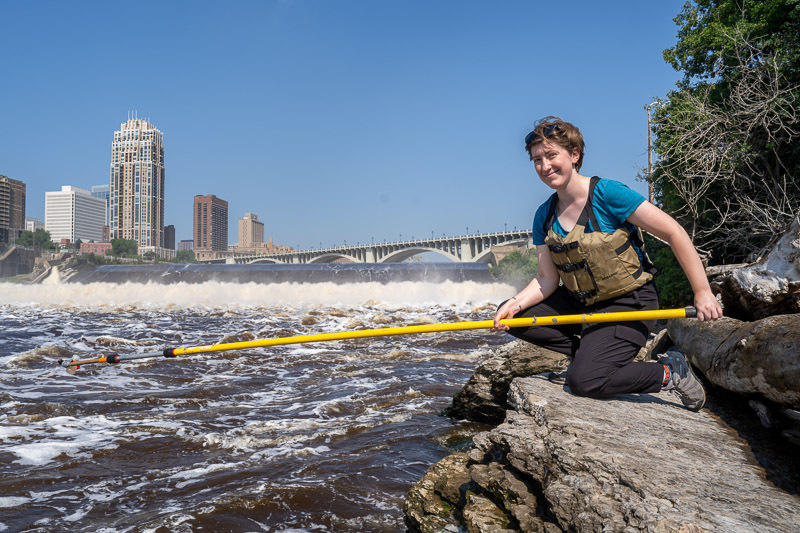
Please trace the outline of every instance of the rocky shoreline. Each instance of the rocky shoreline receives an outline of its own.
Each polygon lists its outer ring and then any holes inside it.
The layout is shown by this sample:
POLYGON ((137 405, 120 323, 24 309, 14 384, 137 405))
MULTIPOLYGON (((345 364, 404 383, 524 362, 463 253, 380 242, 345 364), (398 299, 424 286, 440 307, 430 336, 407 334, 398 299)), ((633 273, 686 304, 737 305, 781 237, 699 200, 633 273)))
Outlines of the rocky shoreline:
POLYGON ((711 411, 688 412, 673 395, 624 395, 603 401, 573 396, 566 387, 551 383, 543 376, 513 379, 507 397, 512 407, 503 423, 492 430, 475 435, 473 449, 453 454, 434 466, 409 493, 405 506, 406 522, 410 531, 534 532, 581 531, 678 531, 783 532, 796 530, 800 523, 800 497, 770 483, 746 441, 711 411))
POLYGON ((726 317, 714 323, 685 320, 670 320, 638 355, 647 362, 673 344, 683 350, 710 392, 707 407, 698 412, 687 411, 676 397, 667 393, 627 395, 601 400, 573 396, 568 387, 549 382, 543 373, 565 367, 564 356, 518 341, 511 341, 484 360, 444 414, 497 426, 474 436, 471 449, 454 453, 431 467, 407 495, 404 507, 406 525, 410 532, 490 533, 583 531, 636 532, 800 532, 800 370, 800 216, 772 252, 753 265, 738 265, 708 273, 713 287, 724 304, 726 317))

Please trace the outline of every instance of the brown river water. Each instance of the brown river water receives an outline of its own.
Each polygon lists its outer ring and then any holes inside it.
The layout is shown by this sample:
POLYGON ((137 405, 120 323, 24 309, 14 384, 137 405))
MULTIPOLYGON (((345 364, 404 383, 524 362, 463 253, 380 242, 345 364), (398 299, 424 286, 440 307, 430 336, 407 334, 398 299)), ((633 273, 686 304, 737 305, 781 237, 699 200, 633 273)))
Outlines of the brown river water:
POLYGON ((30 286, 0 284, 0 531, 78 531, 107 532, 226 531, 247 532, 404 531, 402 505, 406 493, 428 467, 468 440, 478 426, 439 415, 481 360, 511 337, 487 331, 437 333, 283 346, 122 363, 85 365, 72 376, 54 362, 62 358, 159 351, 165 347, 182 347, 265 338, 492 318, 495 303, 514 293, 512 287, 494 283, 442 282, 271 284, 205 282, 192 284, 110 283, 65 284, 53 279, 49 284, 30 286))

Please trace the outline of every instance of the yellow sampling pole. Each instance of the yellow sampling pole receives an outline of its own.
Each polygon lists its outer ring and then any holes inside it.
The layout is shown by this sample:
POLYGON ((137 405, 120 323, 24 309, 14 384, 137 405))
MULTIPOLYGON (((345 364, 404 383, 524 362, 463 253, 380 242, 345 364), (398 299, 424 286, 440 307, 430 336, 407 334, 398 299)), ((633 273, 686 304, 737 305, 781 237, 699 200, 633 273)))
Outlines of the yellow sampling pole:
MULTIPOLYGON (((58 360, 58 364, 72 371, 82 365, 96 363, 118 363, 122 361, 156 357, 173 357, 192 354, 246 349, 260 347, 374 337, 452 331, 491 329, 494 325, 493 320, 484 320, 437 324, 431 324, 373 329, 307 335, 227 343, 181 348, 168 348, 158 352, 134 354, 117 354, 85 360, 58 360)), ((505 319, 500 322, 510 327, 552 326, 587 323, 616 322, 697 317, 696 308, 689 308, 603 313, 547 316, 505 319)))

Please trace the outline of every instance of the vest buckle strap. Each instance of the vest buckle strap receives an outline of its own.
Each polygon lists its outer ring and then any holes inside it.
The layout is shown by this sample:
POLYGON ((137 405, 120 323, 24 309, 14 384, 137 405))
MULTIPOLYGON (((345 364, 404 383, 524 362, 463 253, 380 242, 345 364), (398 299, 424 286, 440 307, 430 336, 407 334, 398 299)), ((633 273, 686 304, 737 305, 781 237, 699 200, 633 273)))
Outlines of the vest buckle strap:
POLYGON ((574 299, 583 303, 588 299, 598 294, 598 290, 591 290, 587 291, 570 292, 569 293, 574 299))
POLYGON ((556 268, 564 272, 573 272, 579 270, 588 270, 588 263, 584 260, 579 262, 573 263, 557 264, 556 268))
POLYGON ((553 253, 564 253, 568 251, 573 250, 577 248, 579 244, 577 241, 567 243, 559 244, 554 244, 548 245, 549 250, 553 253))

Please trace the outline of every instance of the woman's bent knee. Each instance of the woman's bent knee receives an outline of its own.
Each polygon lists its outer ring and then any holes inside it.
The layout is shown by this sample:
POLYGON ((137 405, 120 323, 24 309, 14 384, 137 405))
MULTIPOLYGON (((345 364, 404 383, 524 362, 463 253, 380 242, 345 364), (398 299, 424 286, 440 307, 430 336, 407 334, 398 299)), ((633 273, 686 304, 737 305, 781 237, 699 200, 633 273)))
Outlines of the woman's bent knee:
POLYGON ((573 375, 572 373, 568 373, 567 380, 567 384, 573 394, 578 396, 594 398, 598 397, 600 390, 597 386, 593 385, 587 381, 582 379, 578 376, 573 375))

